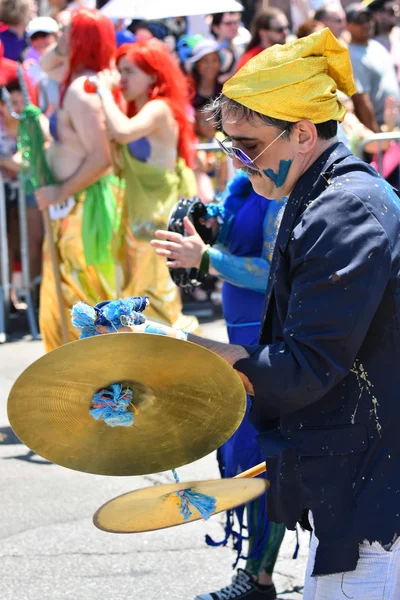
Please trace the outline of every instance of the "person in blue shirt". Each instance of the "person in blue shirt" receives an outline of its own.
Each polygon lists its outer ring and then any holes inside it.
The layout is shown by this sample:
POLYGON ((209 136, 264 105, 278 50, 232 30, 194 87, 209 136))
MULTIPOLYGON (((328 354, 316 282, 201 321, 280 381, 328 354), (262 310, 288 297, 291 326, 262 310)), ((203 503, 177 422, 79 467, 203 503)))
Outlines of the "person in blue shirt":
MULTIPOLYGON (((219 228, 218 221, 222 221, 216 245, 209 249, 210 261, 210 272, 223 280, 222 297, 223 314, 226 321, 229 339, 231 344, 257 344, 260 327, 265 293, 276 234, 287 199, 283 198, 278 202, 272 202, 255 192, 246 173, 240 170, 227 187, 222 206, 209 205, 208 226, 219 228)), ((247 531, 244 522, 244 506, 235 510, 240 530, 235 529, 233 511, 228 512, 224 539, 218 543, 207 537, 209 545, 225 545, 230 537, 233 541, 237 557, 235 567, 239 559, 246 559, 246 570, 238 569, 236 577, 238 582, 243 576, 254 576, 263 594, 264 600, 275 600, 276 590, 272 580, 273 571, 285 530, 284 525, 269 522, 266 515, 266 495, 247 505, 247 531), (248 551, 243 550, 243 542, 248 539, 248 551)), ((237 431, 216 453, 222 477, 233 477, 264 460, 256 441, 257 430, 249 423, 246 416, 237 431)), ((226 593, 239 593, 241 584, 236 582, 224 589, 226 593)), ((212 594, 199 595, 197 600, 211 600, 212 594)), ((250 409, 251 402, 249 397, 247 415, 250 409)))
POLYGON ((0 4, 0 22, 5 25, 4 29, 0 31, 0 39, 4 48, 4 57, 11 60, 19 61, 23 52, 28 47, 28 39, 25 30, 27 25, 36 12, 35 5, 32 0, 3 0, 0 4))

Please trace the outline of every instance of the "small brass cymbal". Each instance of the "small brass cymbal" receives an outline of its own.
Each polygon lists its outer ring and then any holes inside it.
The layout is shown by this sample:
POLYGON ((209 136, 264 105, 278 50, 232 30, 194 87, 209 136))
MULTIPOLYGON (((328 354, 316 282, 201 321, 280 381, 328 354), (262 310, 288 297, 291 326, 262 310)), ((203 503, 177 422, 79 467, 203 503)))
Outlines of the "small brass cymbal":
POLYGON ((246 399, 244 388, 237 373, 219 356, 197 345, 159 335, 119 333, 92 337, 67 344, 42 357, 25 370, 15 383, 9 395, 8 406, 9 421, 15 433, 31 450, 50 461, 65 467, 85 472, 105 475, 126 476, 147 474, 167 470, 195 461, 219 447, 234 433, 244 416, 246 399), (130 427, 110 427, 102 421, 96 421, 89 413, 94 392, 116 382, 124 382, 133 390, 134 422, 130 427))
POLYGON ((265 479, 233 479, 228 479, 201 481, 183 482, 144 488, 124 494, 106 503, 97 510, 92 520, 97 528, 110 533, 138 533, 166 528, 198 520, 202 518, 197 509, 191 506, 192 515, 185 521, 180 511, 181 507, 181 500, 174 492, 189 488, 194 491, 209 495, 216 499, 216 508, 213 515, 247 503, 263 494, 269 488, 269 482, 265 479))

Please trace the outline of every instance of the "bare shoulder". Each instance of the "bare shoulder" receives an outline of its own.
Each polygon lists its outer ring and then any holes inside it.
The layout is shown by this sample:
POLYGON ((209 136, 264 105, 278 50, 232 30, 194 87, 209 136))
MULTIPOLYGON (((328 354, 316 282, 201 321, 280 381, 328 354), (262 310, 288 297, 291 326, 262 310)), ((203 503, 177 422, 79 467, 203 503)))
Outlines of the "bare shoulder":
POLYGON ((144 105, 140 112, 146 113, 147 114, 160 119, 168 119, 172 113, 170 108, 167 102, 162 99, 154 99, 156 100, 151 100, 144 105))
POLYGON ((88 75, 83 75, 76 78, 71 82, 66 91, 64 103, 66 108, 71 107, 75 107, 78 103, 81 108, 87 107, 93 109, 101 110, 101 103, 99 97, 95 94, 87 93, 84 88, 84 85, 88 75))

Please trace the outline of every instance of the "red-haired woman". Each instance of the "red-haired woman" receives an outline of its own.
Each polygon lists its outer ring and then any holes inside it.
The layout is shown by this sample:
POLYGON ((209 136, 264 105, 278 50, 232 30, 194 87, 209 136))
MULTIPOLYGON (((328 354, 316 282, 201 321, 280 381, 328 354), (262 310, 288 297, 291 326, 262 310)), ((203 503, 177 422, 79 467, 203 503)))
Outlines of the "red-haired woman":
POLYGON ((189 166, 192 162, 194 135, 187 114, 189 99, 186 79, 162 42, 153 41, 127 44, 120 48, 117 58, 117 64, 120 75, 120 87, 127 104, 127 116, 118 108, 111 93, 114 77, 109 70, 100 74, 98 88, 111 137, 120 144, 121 169, 126 188, 125 201, 127 220, 127 277, 124 295, 144 295, 150 297, 149 317, 164 323, 191 330, 197 327, 196 319, 183 316, 179 289, 172 282, 164 259, 157 256, 149 244, 156 230, 166 227, 170 211, 181 196, 188 197, 196 193, 195 177, 189 166))
MULTIPOLYGON (((41 210, 49 206, 53 218, 53 231, 57 247, 65 310, 69 310, 79 299, 93 305, 101 300, 116 298, 119 294, 117 279, 119 269, 113 254, 114 233, 118 223, 117 179, 111 174, 111 157, 104 116, 99 98, 84 91, 84 84, 87 78, 104 69, 114 67, 116 54, 115 35, 112 23, 97 10, 80 9, 71 13, 70 23, 65 27, 57 45, 53 46, 42 58, 42 65, 51 77, 56 78, 61 82, 61 107, 49 120, 50 130, 53 140, 47 151, 48 164, 58 184, 41 188, 35 193, 41 210)), ((48 247, 45 242, 40 305, 40 326, 46 350, 51 350, 61 344, 60 320, 48 247)), ((77 337, 77 332, 71 328, 69 334, 71 340, 77 337)))

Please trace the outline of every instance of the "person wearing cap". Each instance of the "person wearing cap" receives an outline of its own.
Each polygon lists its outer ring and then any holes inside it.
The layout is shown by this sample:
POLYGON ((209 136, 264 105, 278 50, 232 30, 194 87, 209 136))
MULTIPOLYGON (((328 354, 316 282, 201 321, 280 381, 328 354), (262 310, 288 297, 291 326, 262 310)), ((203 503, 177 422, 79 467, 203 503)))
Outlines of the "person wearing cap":
MULTIPOLYGON (((204 115, 202 111, 205 105, 221 93, 222 87, 218 80, 221 69, 220 45, 214 40, 195 36, 195 42, 191 51, 191 55, 183 61, 184 70, 189 74, 189 87, 191 91, 191 104, 194 110, 195 126, 195 133, 200 143, 211 143, 216 133, 214 126, 204 115)), ((212 152, 196 151, 196 166, 195 170, 198 188, 198 195, 205 204, 214 200, 215 196, 225 189, 227 177, 226 160, 219 161, 221 157, 212 152), (216 161, 221 162, 218 169, 216 161)), ((192 291, 192 296, 200 301, 207 300, 208 294, 202 289, 197 289, 192 291)), ((182 49, 188 50, 192 44, 193 37, 185 36, 180 45, 181 54, 183 59, 182 49)))
POLYGON ((194 84, 195 94, 192 103, 195 108, 203 108, 205 104, 219 95, 222 90, 222 84, 219 83, 218 78, 221 68, 221 62, 220 47, 218 43, 211 39, 201 39, 194 47, 192 51, 192 56, 186 60, 185 67, 190 74, 194 84))
POLYGON ((387 50, 375 40, 371 39, 373 34, 373 16, 370 10, 361 4, 351 3, 346 10, 347 28, 351 35, 351 41, 349 49, 357 92, 353 99, 356 115, 363 124, 374 132, 379 132, 384 120, 385 101, 389 97, 395 98, 396 102, 400 101, 400 90, 393 62, 387 50))
POLYGON ((39 61, 41 57, 51 45, 54 45, 57 39, 57 34, 59 30, 58 23, 50 17, 43 16, 32 19, 28 24, 26 30, 26 34, 29 41, 29 46, 23 54, 24 65, 28 73, 30 78, 34 84, 38 84, 43 74, 39 61))
POLYGON ((25 59, 32 59, 39 60, 44 51, 52 44, 56 43, 56 39, 59 28, 58 23, 50 17, 41 16, 33 19, 29 22, 26 28, 26 33, 31 45, 31 50, 25 53, 25 59))
MULTIPOLYGON (((223 344, 188 334, 188 340, 216 352, 235 368, 253 399, 249 419, 259 432, 258 442, 267 464, 270 486, 267 497, 267 517, 293 531, 298 521, 313 529, 303 600, 383 600, 397 600, 400 596, 400 482, 399 390, 400 330, 400 200, 397 192, 370 166, 354 156, 336 137, 337 125, 344 119, 345 109, 338 99, 337 90, 350 97, 356 92, 348 50, 326 28, 300 40, 269 48, 252 59, 225 84, 222 93, 211 109, 232 145, 222 144, 236 167, 246 171, 256 193, 274 201, 287 200, 272 255, 258 344, 250 346, 223 344)), ((207 247, 186 219, 186 236, 158 231, 152 244, 172 268, 197 266, 204 272, 213 268, 213 249, 207 247)), ((210 600, 235 599, 262 600, 265 596, 253 577, 244 574, 224 590, 201 597, 210 600)), ((166 328, 164 334, 176 337, 176 331, 166 328)))

